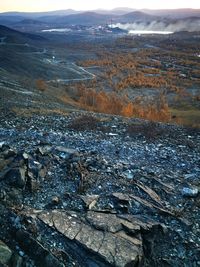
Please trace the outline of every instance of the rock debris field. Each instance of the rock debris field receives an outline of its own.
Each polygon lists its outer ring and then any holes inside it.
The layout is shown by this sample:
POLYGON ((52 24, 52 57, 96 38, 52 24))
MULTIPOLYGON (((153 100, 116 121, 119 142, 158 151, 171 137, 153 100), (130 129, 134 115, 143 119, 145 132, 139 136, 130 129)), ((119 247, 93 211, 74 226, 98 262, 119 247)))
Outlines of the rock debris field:
POLYGON ((43 267, 80 266, 96 267, 107 266, 129 267, 134 266, 166 266, 195 267, 200 266, 200 140, 199 131, 168 124, 153 123, 136 119, 126 119, 121 117, 76 111, 70 113, 66 116, 51 114, 46 115, 16 116, 11 112, 7 114, 1 113, 0 136, 0 256, 1 266, 39 266, 43 267))

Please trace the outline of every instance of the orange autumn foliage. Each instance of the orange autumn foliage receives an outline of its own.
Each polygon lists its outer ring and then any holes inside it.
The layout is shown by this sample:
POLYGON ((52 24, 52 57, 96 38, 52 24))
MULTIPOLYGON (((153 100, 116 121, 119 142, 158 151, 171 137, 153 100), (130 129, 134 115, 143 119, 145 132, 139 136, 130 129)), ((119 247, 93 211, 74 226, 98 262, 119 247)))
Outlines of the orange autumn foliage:
POLYGON ((85 89, 78 92, 79 96, 78 103, 85 109, 97 112, 111 114, 121 115, 127 117, 138 117, 151 120, 160 121, 169 121, 171 117, 168 106, 165 96, 164 92, 163 92, 153 99, 150 102, 149 98, 148 101, 142 98, 138 98, 133 101, 128 100, 128 98, 124 96, 124 97, 119 96, 114 93, 106 93, 102 91, 98 92, 92 89, 85 89))

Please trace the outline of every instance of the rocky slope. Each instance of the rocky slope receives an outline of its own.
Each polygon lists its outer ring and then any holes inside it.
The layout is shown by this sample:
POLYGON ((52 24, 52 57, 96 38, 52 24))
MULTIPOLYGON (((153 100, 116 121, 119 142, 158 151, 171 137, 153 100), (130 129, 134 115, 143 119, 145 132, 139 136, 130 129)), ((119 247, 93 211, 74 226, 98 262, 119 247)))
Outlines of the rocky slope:
POLYGON ((5 108, 1 108, 0 140, 0 222, 1 226, 0 237, 0 261, 3 266, 157 266, 200 266, 200 229, 199 225, 200 215, 199 211, 200 203, 199 190, 200 186, 199 177, 200 173, 199 160, 200 137, 199 132, 171 125, 150 123, 135 119, 125 119, 117 116, 97 115, 81 112, 70 112, 67 116, 51 114, 47 115, 17 116, 5 108))

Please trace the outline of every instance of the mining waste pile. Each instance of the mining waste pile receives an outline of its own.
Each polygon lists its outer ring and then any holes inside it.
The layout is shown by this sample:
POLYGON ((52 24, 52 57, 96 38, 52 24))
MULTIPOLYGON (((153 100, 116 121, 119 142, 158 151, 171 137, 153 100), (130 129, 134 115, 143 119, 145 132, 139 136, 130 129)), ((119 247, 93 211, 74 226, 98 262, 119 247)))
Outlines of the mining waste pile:
POLYGON ((0 266, 19 267, 39 266, 44 267, 84 266, 93 267, 116 266, 120 267, 137 266, 200 266, 200 164, 200 138, 199 131, 168 124, 154 123, 136 119, 127 119, 115 116, 76 111, 63 115, 50 114, 46 115, 18 116, 4 107, 1 111, 0 124, 0 247, 0 266))

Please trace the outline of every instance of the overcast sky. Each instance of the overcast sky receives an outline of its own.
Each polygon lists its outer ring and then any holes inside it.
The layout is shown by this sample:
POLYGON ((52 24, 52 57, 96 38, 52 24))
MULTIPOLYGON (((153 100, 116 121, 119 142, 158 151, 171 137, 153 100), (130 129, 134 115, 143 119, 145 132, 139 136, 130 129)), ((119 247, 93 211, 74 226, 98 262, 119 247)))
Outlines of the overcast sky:
POLYGON ((86 10, 99 9, 97 8, 104 9, 110 9, 118 7, 129 7, 138 9, 147 8, 151 9, 180 8, 200 8, 200 0, 0 0, 0 12, 9 11, 43 11, 54 10, 67 9, 86 10))

